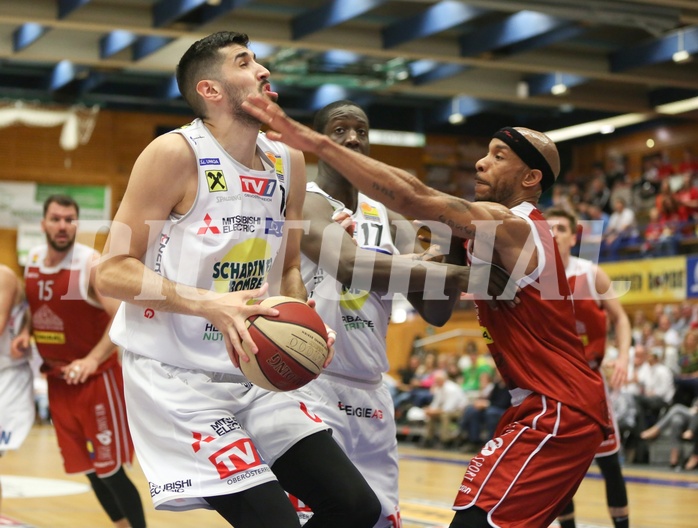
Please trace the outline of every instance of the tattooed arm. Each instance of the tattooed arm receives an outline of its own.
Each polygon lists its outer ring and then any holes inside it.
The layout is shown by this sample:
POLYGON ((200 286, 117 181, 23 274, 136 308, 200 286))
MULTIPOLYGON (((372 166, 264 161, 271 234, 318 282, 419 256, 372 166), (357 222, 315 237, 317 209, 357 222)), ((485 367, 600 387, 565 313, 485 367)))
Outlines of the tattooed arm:
MULTIPOLYGON (((439 191, 426 185, 407 171, 391 166, 338 145, 329 138, 287 117, 279 106, 262 97, 250 96, 243 104, 244 109, 263 123, 269 124, 272 129, 267 134, 271 139, 283 141, 290 146, 314 154, 335 168, 360 191, 378 200, 395 212, 423 220, 434 220, 442 222, 451 228, 454 236, 461 238, 474 238, 477 224, 481 226, 478 230, 478 244, 488 244, 493 248, 491 261, 509 272, 514 270, 530 233, 530 228, 526 221, 515 215, 508 208, 512 205, 487 200, 472 202, 439 191)), ((488 158, 492 163, 513 164, 513 157, 506 152, 490 152, 488 158)), ((498 191, 494 182, 483 181, 481 183, 484 191, 494 195, 498 191)), ((536 255, 523 255, 530 260, 526 270, 532 270, 537 264, 536 255)), ((532 180, 531 186, 540 182, 540 171, 530 171, 538 180, 532 180)), ((516 178, 524 178, 519 173, 516 178)))

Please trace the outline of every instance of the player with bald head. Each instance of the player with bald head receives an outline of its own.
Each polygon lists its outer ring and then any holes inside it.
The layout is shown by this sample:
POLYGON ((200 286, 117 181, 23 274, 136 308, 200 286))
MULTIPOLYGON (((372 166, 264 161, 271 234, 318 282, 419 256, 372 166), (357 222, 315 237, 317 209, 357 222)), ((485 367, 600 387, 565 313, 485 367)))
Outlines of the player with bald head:
POLYGON ((475 198, 473 202, 432 189, 409 173, 334 144, 331 140, 288 118, 278 106, 262 98, 251 95, 242 107, 274 130, 269 136, 312 154, 337 169, 362 192, 378 200, 396 212, 426 220, 438 220, 448 225, 462 244, 452 244, 450 260, 465 246, 464 264, 471 265, 469 292, 473 293, 483 335, 500 372, 512 395, 512 407, 503 415, 494 436, 470 462, 455 500, 452 528, 521 527, 532 528, 549 526, 577 489, 609 427, 602 382, 589 368, 575 327, 572 301, 562 262, 548 224, 536 206, 542 193, 553 185, 561 167, 556 146, 545 134, 525 128, 503 128, 492 136, 486 155, 476 163, 475 198), (493 265, 504 269, 517 287, 518 303, 493 303, 483 286, 493 265))

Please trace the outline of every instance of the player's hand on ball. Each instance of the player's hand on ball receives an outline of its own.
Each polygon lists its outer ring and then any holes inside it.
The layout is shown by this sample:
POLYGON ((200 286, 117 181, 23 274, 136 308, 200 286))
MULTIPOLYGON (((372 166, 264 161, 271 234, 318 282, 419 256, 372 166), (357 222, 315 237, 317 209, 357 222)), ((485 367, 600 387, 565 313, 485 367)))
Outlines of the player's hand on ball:
POLYGON ((323 365, 323 368, 326 368, 331 362, 334 356, 335 352, 334 344, 336 340, 337 335, 335 331, 326 325, 326 328, 328 339, 327 338, 328 353, 327 357, 323 365))
POLYGON ((249 302, 265 295, 269 286, 266 282, 261 288, 250 290, 228 293, 212 301, 205 317, 222 333, 227 350, 233 364, 239 368, 239 361, 249 362, 248 351, 254 355, 257 351, 257 347, 249 333, 245 322, 252 315, 277 316, 278 310, 257 303, 249 302), (243 346, 243 341, 248 349, 247 352, 243 346))
MULTIPOLYGON (((265 389, 275 391, 284 391, 297 389, 317 378, 328 361, 330 339, 324 322, 314 308, 314 301, 308 302, 289 296, 272 296, 261 301, 261 306, 274 307, 278 310, 277 316, 253 315, 247 319, 246 324, 250 336, 256 344, 256 353, 250 357, 249 362, 239 361, 239 367, 245 377, 254 384, 265 389)), ((247 343, 243 341, 243 348, 247 347, 247 343)))
MULTIPOLYGON (((329 326, 325 325, 326 332, 328 337, 327 342, 328 352, 327 357, 323 365, 323 369, 327 367, 331 362, 333 358, 335 353, 334 344, 336 340, 337 335, 335 331, 331 328, 329 326)), ((314 299, 308 299, 306 303, 315 310, 316 303, 314 299)))

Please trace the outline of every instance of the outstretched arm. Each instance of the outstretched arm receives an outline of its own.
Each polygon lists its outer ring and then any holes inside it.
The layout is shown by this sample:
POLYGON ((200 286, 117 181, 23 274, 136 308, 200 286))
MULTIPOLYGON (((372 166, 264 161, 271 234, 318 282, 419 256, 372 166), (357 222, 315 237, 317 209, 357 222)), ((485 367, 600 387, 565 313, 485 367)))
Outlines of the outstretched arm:
POLYGON ((252 95, 243 103, 243 109, 273 129, 266 134, 272 139, 281 141, 297 149, 313 153, 333 167, 358 189, 398 213, 423 220, 434 220, 445 224, 456 238, 476 238, 476 226, 480 226, 477 234, 479 251, 484 247, 492 248, 492 261, 509 273, 523 269, 518 264, 521 258, 526 259, 527 265, 523 274, 511 277, 516 281, 536 267, 537 263, 535 254, 521 254, 531 232, 529 224, 502 204, 484 201, 472 202, 446 194, 425 185, 417 178, 405 171, 378 161, 335 143, 328 136, 318 133, 286 116, 279 106, 265 98, 252 95))
POLYGON ((304 210, 304 218, 309 221, 309 232, 304 236, 302 244, 303 253, 346 286, 383 293, 392 293, 423 292, 428 278, 446 277, 446 288, 466 288, 468 283, 468 270, 462 266, 460 270, 454 266, 450 270, 445 266, 430 262, 420 262, 413 259, 388 255, 368 249, 358 247, 351 236, 338 222, 334 221, 332 208, 323 197, 315 193, 308 193, 304 210), (395 289, 395 285, 402 285, 400 289, 395 289))
POLYGON ((473 220, 484 220, 501 219, 508 215, 508 208, 490 202, 474 203, 447 194, 427 186, 414 176, 406 171, 378 161, 335 143, 329 137, 319 133, 289 118, 280 107, 265 97, 250 96, 243 103, 243 109, 273 129, 266 134, 272 139, 281 141, 297 149, 314 154, 335 168, 359 190, 379 201, 395 212, 424 220, 435 220, 447 224, 452 230, 454 235, 464 239, 474 237, 473 220))

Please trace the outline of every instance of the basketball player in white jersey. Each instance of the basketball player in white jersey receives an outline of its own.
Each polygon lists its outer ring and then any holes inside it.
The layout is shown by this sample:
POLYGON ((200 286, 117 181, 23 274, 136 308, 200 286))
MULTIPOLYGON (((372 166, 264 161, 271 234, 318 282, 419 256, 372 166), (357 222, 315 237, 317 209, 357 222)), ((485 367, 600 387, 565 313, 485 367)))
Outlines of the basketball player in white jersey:
POLYGON ((378 499, 332 437, 327 426, 302 403, 285 393, 268 392, 247 382, 232 355, 234 349, 247 362, 242 342, 256 352, 244 321, 253 314, 276 315, 278 311, 248 302, 266 295, 271 267, 280 274, 279 294, 307 300, 300 272, 300 229, 287 229, 286 222, 301 221, 306 182, 303 155, 259 134, 260 123, 239 108, 246 96, 258 92, 275 101, 269 82, 269 71, 256 61, 244 33, 219 32, 194 43, 181 59, 176 71, 180 91, 199 118, 187 126, 155 139, 138 157, 107 242, 107 257, 99 269, 99 286, 105 294, 124 300, 114 324, 111 337, 125 349, 123 362, 129 421, 139 459, 148 479, 155 508, 173 510, 213 508, 235 528, 282 528, 299 526, 299 521, 284 489, 312 507, 315 515, 307 526, 342 528, 372 527, 381 511, 378 499))
MULTIPOLYGON (((6 451, 18 449, 26 438, 34 422, 35 414, 33 383, 33 377, 28 354, 13 354, 11 350, 11 342, 22 327, 26 306, 20 280, 10 268, 0 264, 0 457, 6 451)), ((0 485, 0 512, 2 500, 2 489, 0 485)))
MULTIPOLYGON (((610 384, 612 389, 618 389, 626 382, 631 335, 631 324, 617 297, 613 295, 610 278, 599 266, 590 261, 573 256, 571 252, 577 241, 577 217, 563 209, 549 209, 545 215, 553 231, 565 269, 574 301, 578 332, 583 341, 586 358, 593 370, 601 376, 600 368, 605 354, 608 319, 615 333, 618 347, 618 357, 614 362, 614 369, 610 384)), ((595 458, 605 481, 608 510, 615 528, 629 528, 629 512, 627 492, 619 458, 620 436, 616 420, 613 419, 614 433, 601 444, 595 458)), ((558 518, 562 528, 575 528, 574 504, 571 500, 558 518)), ((612 405, 608 401, 609 411, 612 415, 612 405)))
MULTIPOLYGON (((319 161, 317 179, 308 184, 303 216, 310 221, 310 231, 302 240, 302 272, 310 297, 315 300, 317 310, 329 326, 337 331, 334 359, 318 378, 298 391, 299 396, 332 428, 333 435, 365 477, 382 502, 382 513, 376 528, 398 528, 401 524, 398 503, 398 468, 396 430, 392 397, 382 382, 382 374, 388 370, 386 336, 391 310, 391 295, 386 295, 398 275, 412 279, 403 286, 412 290, 407 297, 429 324, 443 325, 450 315, 461 288, 467 287, 469 267, 433 264, 419 264, 399 254, 421 252, 413 225, 403 217, 389 211, 381 204, 360 193, 330 165, 319 161), (446 281, 429 293, 444 300, 423 301, 428 269, 446 281), (334 220, 345 211, 352 213, 349 234, 334 220), (449 295, 443 292, 446 285, 449 295)), ((313 128, 345 147, 365 154, 369 153, 369 121, 364 111, 353 102, 342 100, 327 105, 316 114, 313 128)))

